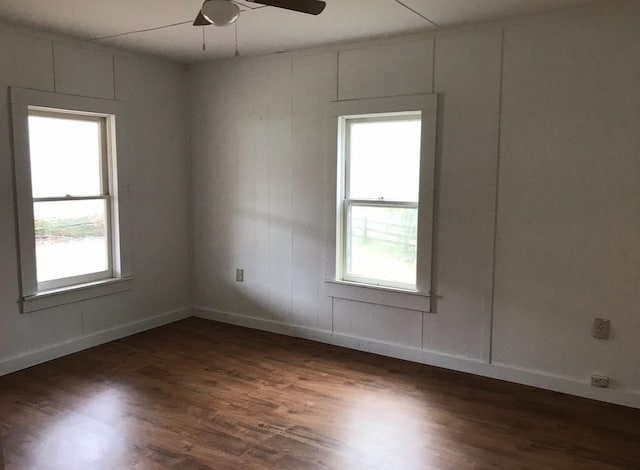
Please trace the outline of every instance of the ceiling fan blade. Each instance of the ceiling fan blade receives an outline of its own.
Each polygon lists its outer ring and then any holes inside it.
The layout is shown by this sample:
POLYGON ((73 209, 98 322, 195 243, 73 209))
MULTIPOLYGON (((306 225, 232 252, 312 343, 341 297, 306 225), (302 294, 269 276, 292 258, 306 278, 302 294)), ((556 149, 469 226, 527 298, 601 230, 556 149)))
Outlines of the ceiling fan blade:
POLYGON ((193 24, 193 26, 205 26, 213 24, 203 15, 202 11, 200 11, 197 16, 193 24))
MULTIPOLYGON (((255 0, 255 2, 266 5, 313 15, 319 15, 326 8, 326 2, 319 0, 255 0)), ((253 2, 254 0, 248 0, 253 2)))

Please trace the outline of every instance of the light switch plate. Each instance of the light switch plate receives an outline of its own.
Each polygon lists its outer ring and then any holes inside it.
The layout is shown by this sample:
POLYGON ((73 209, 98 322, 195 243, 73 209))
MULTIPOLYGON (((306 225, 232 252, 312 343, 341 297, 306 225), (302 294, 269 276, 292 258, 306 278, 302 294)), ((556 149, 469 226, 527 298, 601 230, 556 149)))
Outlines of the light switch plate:
POLYGON ((609 339, 610 335, 610 321, 606 319, 596 318, 593 324, 593 328, 592 337, 599 339, 609 339))

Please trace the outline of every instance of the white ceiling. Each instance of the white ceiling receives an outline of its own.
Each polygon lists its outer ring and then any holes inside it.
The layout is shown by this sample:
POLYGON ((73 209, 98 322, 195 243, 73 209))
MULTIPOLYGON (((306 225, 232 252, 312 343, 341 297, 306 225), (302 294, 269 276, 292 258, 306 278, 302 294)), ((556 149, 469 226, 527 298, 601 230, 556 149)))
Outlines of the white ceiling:
MULTIPOLYGON (((324 12, 317 17, 270 7, 255 8, 257 4, 246 3, 237 24, 240 54, 251 55, 311 47, 334 42, 396 34, 449 26, 549 10, 593 2, 593 0, 402 0, 402 2, 430 20, 425 19, 407 9, 395 0, 326 0, 327 6, 324 12)), ((0 21, 84 39, 95 39, 172 24, 192 21, 201 6, 201 0, 0 0, 0 21)), ((192 26, 188 23, 157 30, 125 35, 96 41, 102 44, 158 55, 185 62, 234 56, 234 26, 219 28, 211 25, 205 28, 207 51, 202 52, 202 28, 192 26)))

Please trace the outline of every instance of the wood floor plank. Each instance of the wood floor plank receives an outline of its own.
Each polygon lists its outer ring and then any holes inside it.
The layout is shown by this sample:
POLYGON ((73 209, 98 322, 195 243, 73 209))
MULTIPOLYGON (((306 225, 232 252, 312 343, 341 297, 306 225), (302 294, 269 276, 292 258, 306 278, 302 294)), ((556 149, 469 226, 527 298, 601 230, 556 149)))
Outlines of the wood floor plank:
POLYGON ((427 469, 445 470, 509 469, 640 470, 640 411, 307 341, 192 318, 90 349, 0 378, 0 425, 7 470, 138 469, 427 469))

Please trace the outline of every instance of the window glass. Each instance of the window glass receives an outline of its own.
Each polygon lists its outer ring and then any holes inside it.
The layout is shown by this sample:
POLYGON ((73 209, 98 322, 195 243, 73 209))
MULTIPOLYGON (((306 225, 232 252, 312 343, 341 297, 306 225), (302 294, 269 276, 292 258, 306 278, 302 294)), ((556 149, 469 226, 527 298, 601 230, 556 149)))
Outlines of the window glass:
POLYGON ((36 112, 29 115, 29 138, 33 198, 73 196, 89 196, 102 194, 101 161, 101 124, 99 120, 93 119, 84 120, 62 116, 58 117, 40 114, 36 112))
POLYGON ((421 122, 419 118, 407 119, 396 119, 388 118, 384 120, 348 120, 349 194, 350 199, 365 199, 411 201, 418 201, 421 133, 421 122))
POLYGON ((89 200, 42 202, 34 202, 34 219, 35 225, 37 281, 41 282, 106 271, 109 269, 109 244, 106 201, 101 199, 89 200))
POLYGON ((362 206, 352 205, 348 216, 347 239, 347 272, 353 276, 382 281, 389 281, 402 284, 415 285, 416 281, 417 227, 417 209, 413 208, 381 207, 362 206))

